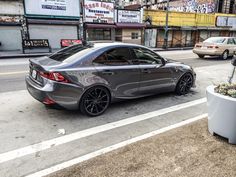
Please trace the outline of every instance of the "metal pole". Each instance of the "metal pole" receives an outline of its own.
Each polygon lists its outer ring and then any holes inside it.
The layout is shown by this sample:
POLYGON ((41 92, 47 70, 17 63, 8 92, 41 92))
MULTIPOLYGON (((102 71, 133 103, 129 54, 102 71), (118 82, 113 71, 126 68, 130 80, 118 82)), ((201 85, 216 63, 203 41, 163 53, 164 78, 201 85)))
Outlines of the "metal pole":
POLYGON ((231 75, 229 78, 228 82, 231 84, 234 76, 235 70, 235 68, 236 70, 235 65, 232 70, 231 75))
POLYGON ((167 49, 168 47, 168 24, 169 10, 169 0, 167 0, 166 13, 166 17, 165 28, 164 43, 163 48, 167 49))

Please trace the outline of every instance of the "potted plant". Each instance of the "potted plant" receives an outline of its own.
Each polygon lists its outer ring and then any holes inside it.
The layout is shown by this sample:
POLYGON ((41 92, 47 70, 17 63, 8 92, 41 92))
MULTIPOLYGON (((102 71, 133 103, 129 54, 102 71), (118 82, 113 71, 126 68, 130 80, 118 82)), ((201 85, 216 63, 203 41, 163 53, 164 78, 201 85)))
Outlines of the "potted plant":
POLYGON ((214 86, 212 85, 207 87, 207 95, 208 117, 208 128, 209 132, 213 135, 216 134, 226 138, 228 138, 228 142, 232 144, 236 144, 236 83, 231 83, 233 78, 234 73, 236 64, 236 59, 232 59, 232 64, 234 67, 233 71, 228 83, 219 84, 218 86, 214 86))

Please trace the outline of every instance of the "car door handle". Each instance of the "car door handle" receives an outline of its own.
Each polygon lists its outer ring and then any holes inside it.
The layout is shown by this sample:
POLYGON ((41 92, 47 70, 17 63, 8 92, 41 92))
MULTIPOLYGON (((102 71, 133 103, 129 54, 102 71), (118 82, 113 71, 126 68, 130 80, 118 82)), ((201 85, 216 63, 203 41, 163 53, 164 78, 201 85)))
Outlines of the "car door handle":
POLYGON ((150 73, 152 72, 148 69, 142 69, 142 73, 150 73))
POLYGON ((114 72, 113 72, 109 70, 106 70, 101 73, 104 75, 114 75, 114 72))

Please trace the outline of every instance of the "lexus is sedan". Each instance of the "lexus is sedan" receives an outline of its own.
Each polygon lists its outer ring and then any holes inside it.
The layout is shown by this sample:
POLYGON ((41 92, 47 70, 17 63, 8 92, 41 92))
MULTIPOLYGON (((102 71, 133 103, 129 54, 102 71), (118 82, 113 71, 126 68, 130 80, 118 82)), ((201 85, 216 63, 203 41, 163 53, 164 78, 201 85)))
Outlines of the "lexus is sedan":
POLYGON ((116 100, 135 98, 167 92, 175 92, 180 95, 187 94, 195 84, 195 79, 196 75, 191 67, 182 63, 173 60, 169 60, 162 57, 148 48, 139 45, 119 43, 98 43, 92 44, 87 42, 82 44, 74 45, 63 49, 49 56, 31 59, 29 65, 30 71, 26 78, 26 83, 29 93, 37 100, 47 105, 57 105, 71 110, 80 109, 82 113, 92 116, 97 116, 102 114, 108 107, 110 103, 116 100))
POLYGON ((194 48, 192 52, 196 54, 200 57, 198 58, 203 58, 208 55, 209 56, 218 56, 225 60, 228 58, 233 56, 235 51, 236 51, 236 38, 234 37, 211 37, 201 43, 197 43, 194 48))

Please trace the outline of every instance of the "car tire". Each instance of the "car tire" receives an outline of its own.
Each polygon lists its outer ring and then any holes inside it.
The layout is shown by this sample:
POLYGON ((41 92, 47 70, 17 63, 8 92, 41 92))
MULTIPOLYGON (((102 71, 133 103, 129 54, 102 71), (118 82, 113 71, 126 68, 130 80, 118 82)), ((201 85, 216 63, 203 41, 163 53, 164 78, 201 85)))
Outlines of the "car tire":
POLYGON ((221 59, 226 60, 227 60, 229 56, 229 52, 226 50, 222 53, 221 58, 221 59))
POLYGON ((79 106, 80 110, 82 113, 92 117, 101 115, 102 114, 106 111, 110 103, 111 98, 109 90, 106 88, 101 86, 97 86, 89 89, 84 93, 81 99, 79 106))
POLYGON ((204 58, 205 56, 206 55, 202 55, 198 54, 199 59, 200 58, 204 58))
POLYGON ((175 92, 179 95, 184 95, 188 93, 189 93, 190 90, 193 85, 193 77, 191 73, 185 73, 179 80, 177 85, 176 88, 175 92))

